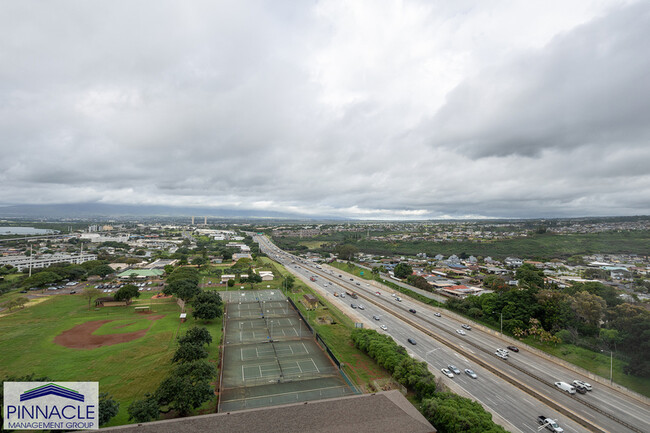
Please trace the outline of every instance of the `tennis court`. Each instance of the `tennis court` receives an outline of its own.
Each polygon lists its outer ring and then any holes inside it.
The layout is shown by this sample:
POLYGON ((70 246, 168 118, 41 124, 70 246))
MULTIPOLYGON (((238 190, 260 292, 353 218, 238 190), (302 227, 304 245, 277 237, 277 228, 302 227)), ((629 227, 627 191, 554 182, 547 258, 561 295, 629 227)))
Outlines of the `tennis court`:
POLYGON ((225 331, 219 411, 228 411, 353 394, 354 392, 340 374, 339 370, 316 342, 313 335, 280 292, 265 291, 249 292, 234 292, 222 297, 226 300, 225 313, 225 331))

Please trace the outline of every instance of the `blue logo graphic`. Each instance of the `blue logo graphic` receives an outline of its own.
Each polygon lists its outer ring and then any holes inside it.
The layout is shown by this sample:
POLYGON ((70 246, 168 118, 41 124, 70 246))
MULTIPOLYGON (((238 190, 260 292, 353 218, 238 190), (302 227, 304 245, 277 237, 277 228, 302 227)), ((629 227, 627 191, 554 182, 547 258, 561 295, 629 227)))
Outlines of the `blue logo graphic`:
POLYGON ((20 395, 20 402, 25 401, 44 396, 51 395, 59 396, 77 401, 84 402, 84 395, 74 390, 70 389, 51 383, 26 391, 20 395))

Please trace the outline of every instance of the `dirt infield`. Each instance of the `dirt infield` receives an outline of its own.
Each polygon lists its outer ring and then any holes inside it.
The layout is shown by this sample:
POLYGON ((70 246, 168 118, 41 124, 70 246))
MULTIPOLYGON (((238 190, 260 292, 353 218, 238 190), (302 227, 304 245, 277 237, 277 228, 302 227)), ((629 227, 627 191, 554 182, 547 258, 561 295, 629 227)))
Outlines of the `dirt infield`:
MULTIPOLYGON (((143 337, 147 332, 149 328, 134 332, 128 333, 101 335, 93 335, 94 332, 106 323, 112 322, 112 320, 103 320, 99 321, 90 321, 76 326, 59 334, 54 338, 54 342, 59 345, 70 348, 83 349, 90 349, 127 342, 143 337)), ((151 321, 161 319, 164 315, 157 315, 146 318, 151 321)))

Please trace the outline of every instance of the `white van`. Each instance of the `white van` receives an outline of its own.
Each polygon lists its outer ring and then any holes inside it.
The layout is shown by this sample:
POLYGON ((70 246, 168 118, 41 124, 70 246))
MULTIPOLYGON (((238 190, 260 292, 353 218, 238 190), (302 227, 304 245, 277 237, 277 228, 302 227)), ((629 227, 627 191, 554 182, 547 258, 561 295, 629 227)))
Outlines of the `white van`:
POLYGON ((556 386, 560 389, 569 393, 570 394, 575 394, 576 390, 575 387, 565 382, 555 382, 555 386, 556 386))

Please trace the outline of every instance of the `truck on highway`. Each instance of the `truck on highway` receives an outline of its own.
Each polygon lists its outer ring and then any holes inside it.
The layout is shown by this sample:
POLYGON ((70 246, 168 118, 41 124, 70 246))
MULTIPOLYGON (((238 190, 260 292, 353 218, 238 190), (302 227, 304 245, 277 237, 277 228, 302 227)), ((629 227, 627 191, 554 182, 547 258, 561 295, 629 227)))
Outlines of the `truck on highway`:
POLYGON ((565 431, 553 420, 542 415, 540 415, 539 417, 538 415, 538 420, 539 424, 545 427, 549 430, 556 433, 561 433, 565 431))
POLYGON ((352 292, 346 291, 346 294, 352 298, 355 299, 357 299, 357 297, 356 293, 352 292))

